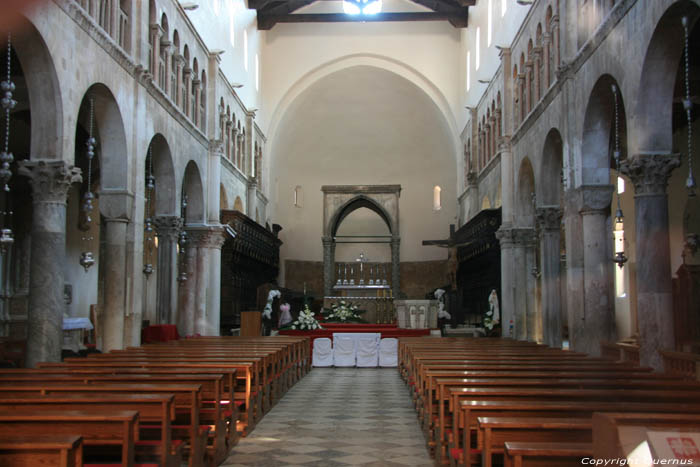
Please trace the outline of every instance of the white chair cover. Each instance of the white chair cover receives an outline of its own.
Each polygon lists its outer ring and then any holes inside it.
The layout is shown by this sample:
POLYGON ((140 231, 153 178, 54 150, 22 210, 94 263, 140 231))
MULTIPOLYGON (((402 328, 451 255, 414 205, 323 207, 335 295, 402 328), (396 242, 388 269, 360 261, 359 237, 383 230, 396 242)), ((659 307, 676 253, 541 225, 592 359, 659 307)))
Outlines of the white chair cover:
POLYGON ((398 367, 398 340, 395 338, 384 338, 380 340, 379 349, 379 367, 398 367))
POLYGON ((378 367, 378 344, 376 339, 370 338, 361 338, 357 343, 357 367, 378 367))
POLYGON ((315 367, 329 367, 333 365, 333 352, 330 338, 316 338, 313 344, 312 365, 315 367))
POLYGON ((339 367, 354 367, 356 364, 356 353, 355 342, 353 339, 343 337, 336 340, 333 350, 333 354, 334 366, 339 367))

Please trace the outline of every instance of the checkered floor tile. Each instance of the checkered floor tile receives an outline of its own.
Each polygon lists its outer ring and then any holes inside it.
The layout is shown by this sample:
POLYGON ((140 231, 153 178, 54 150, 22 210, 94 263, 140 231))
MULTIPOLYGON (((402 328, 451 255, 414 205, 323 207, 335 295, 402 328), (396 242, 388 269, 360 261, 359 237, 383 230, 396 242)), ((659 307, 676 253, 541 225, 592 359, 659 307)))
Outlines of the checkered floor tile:
POLYGON ((409 394, 396 369, 362 368, 315 368, 287 393, 284 397, 261 421, 250 436, 242 438, 223 466, 256 466, 263 467, 303 465, 328 467, 341 466, 379 466, 383 467, 432 466, 409 394))

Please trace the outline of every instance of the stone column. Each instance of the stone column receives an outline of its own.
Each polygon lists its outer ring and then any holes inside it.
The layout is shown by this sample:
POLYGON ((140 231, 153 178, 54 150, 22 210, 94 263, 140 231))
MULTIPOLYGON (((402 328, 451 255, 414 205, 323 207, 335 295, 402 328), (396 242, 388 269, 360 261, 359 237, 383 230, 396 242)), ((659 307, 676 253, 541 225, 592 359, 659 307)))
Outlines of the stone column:
POLYGON ((541 68, 542 52, 542 47, 536 47, 533 52, 534 54, 534 83, 535 93, 534 102, 537 103, 542 98, 541 85, 542 77, 540 72, 541 68))
POLYGON ((35 367, 38 362, 47 361, 57 362, 61 360, 62 336, 62 320, 64 307, 64 288, 63 267, 66 260, 65 253, 66 231, 66 209, 67 195, 71 184, 81 182, 80 169, 67 165, 62 161, 40 161, 19 161, 19 174, 28 177, 32 188, 33 206, 31 238, 30 282, 29 286, 26 367, 35 367))
POLYGON ((104 301, 103 324, 103 351, 107 352, 111 350, 124 348, 124 335, 126 295, 126 241, 128 220, 121 218, 105 218, 106 224, 105 232, 104 265, 104 301))
POLYGON ((512 230, 513 249, 513 269, 515 289, 514 294, 514 337, 519 340, 535 341, 538 317, 535 305, 535 282, 531 272, 534 265, 534 255, 535 233, 533 228, 516 228, 512 230))
POLYGON ((247 207, 248 215, 251 219, 255 220, 255 215, 257 192, 257 180, 254 178, 249 178, 247 186, 247 207))
POLYGON ((329 296, 334 295, 332 294, 333 278, 334 256, 334 249, 335 243, 332 237, 322 237, 323 251, 323 273, 324 295, 329 296))
POLYGON ((188 242, 186 248, 187 262, 186 260, 187 280, 180 283, 180 294, 182 309, 178 317, 178 326, 185 334, 220 335, 220 296, 221 248, 225 239, 223 229, 219 226, 212 227, 207 226, 202 228, 188 229, 188 242))
POLYGON ((162 30, 159 24, 151 24, 150 29, 150 39, 152 47, 150 61, 151 59, 151 71, 153 79, 157 85, 158 82, 159 63, 160 49, 160 39, 162 35, 162 30))
POLYGON ((544 58, 543 56, 544 64, 544 72, 545 88, 548 89, 551 83, 551 33, 544 33, 543 37, 544 51, 544 58))
POLYGON ((160 47, 165 50, 164 71, 164 85, 163 90, 166 95, 170 97, 171 95, 171 60, 173 59, 171 51, 171 47, 172 42, 166 39, 161 41, 160 47))
POLYGON ((237 162, 238 133, 238 129, 234 125, 230 134, 231 135, 229 145, 231 146, 230 151, 230 159, 233 164, 237 167, 237 162))
POLYGON ((515 338, 515 321, 514 310, 516 309, 515 298, 515 292, 514 253, 513 249, 515 245, 513 235, 513 229, 502 226, 496 233, 496 238, 500 241, 501 257, 501 294, 500 301, 501 323, 501 333, 502 337, 515 338))
POLYGON ((391 241, 392 274, 392 289, 394 297, 402 297, 402 294, 400 285, 400 237, 394 236, 391 241))
POLYGON ((185 115, 189 116, 190 100, 192 92, 192 70, 190 66, 186 63, 183 71, 185 79, 185 94, 182 102, 183 104, 182 109, 185 115))
POLYGON ((517 119, 517 123, 514 130, 523 122, 527 113, 526 108, 527 110, 526 87, 526 80, 524 71, 520 70, 518 77, 518 89, 519 103, 517 111, 518 112, 517 119))
POLYGON ((542 297, 542 313, 543 343, 549 346, 561 348, 562 342, 562 330, 560 284, 560 235, 562 212, 559 206, 544 206, 537 209, 536 214, 540 232, 540 242, 542 297))
POLYGON ((181 107, 182 91, 182 70, 185 63, 184 55, 177 54, 173 57, 176 61, 176 89, 174 93, 174 98, 176 107, 181 107))
POLYGON ((525 64, 525 71, 526 105, 526 110, 525 115, 529 114, 533 107, 533 97, 532 88, 533 62, 529 59, 525 64))
POLYGON ((194 95, 194 100, 192 104, 193 108, 192 107, 190 116, 192 121, 196 126, 200 126, 199 117, 199 111, 200 91, 201 81, 196 75, 192 81, 192 92, 194 95))
POLYGON ((672 284, 670 258, 667 184, 672 171, 680 165, 680 156, 676 154, 639 154, 621 162, 621 172, 629 177, 635 186, 635 215, 636 249, 638 253, 636 259, 637 313, 640 338, 640 362, 642 366, 650 366, 659 371, 663 371, 663 362, 657 351, 660 349, 675 350, 673 318, 672 284))
POLYGON ((175 286, 178 271, 177 264, 177 252, 176 247, 179 233, 182 227, 182 219, 177 216, 158 216, 153 220, 158 239, 156 309, 157 320, 159 324, 173 324, 177 313, 177 290, 175 286))
POLYGON ((475 171, 470 171, 467 175, 467 198, 469 218, 464 220, 465 223, 477 214, 478 214, 480 207, 478 193, 478 178, 475 171))
POLYGON ((616 341, 613 294, 612 271, 613 263, 609 253, 609 243, 612 238, 612 233, 608 228, 609 211, 614 187, 610 185, 601 185, 597 186, 584 186, 580 188, 584 256, 583 260, 584 274, 584 307, 582 321, 576 324, 583 327, 580 346, 577 342, 577 348, 573 350, 584 352, 594 356, 600 356, 600 341, 616 341))

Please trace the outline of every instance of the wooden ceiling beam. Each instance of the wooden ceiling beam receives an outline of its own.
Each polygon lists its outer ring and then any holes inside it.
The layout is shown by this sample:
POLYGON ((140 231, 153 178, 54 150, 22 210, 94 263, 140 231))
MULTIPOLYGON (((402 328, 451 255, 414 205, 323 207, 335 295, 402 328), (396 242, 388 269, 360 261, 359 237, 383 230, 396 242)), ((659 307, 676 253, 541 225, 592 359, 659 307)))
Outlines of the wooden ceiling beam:
POLYGON ((453 3, 443 0, 412 0, 412 2, 430 9, 436 12, 444 13, 448 13, 456 15, 467 15, 468 7, 463 7, 457 6, 453 3))
POLYGON ((263 30, 268 30, 278 23, 313 23, 362 22, 389 22, 412 21, 448 21, 455 27, 467 27, 467 13, 462 13, 458 16, 453 13, 431 12, 411 12, 379 13, 375 15, 368 16, 358 15, 350 15, 343 13, 311 14, 271 14, 262 11, 258 11, 258 29, 263 30))

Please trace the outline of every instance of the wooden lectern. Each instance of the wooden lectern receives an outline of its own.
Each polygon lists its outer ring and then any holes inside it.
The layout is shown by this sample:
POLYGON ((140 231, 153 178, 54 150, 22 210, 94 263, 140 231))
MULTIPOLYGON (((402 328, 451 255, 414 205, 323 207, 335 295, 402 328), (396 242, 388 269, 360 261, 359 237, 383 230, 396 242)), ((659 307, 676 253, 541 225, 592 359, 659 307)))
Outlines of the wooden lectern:
POLYGON ((241 314, 241 325, 240 336, 249 337, 257 337, 261 336, 262 323, 261 318, 262 313, 259 311, 242 311, 241 314))

